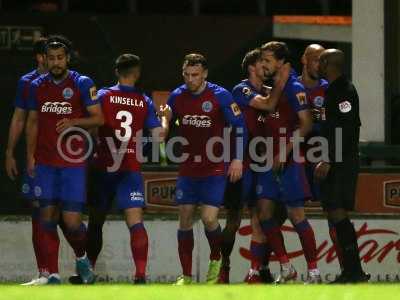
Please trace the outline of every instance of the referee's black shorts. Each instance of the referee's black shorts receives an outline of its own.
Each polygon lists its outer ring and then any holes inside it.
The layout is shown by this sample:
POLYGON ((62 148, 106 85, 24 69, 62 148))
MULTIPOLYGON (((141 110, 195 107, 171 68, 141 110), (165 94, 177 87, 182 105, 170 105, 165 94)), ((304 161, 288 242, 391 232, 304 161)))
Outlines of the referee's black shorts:
POLYGON ((358 177, 359 169, 359 165, 358 161, 351 161, 340 163, 332 164, 330 170, 326 179, 321 182, 321 202, 322 206, 325 211, 330 211, 338 209, 344 209, 348 211, 354 210, 355 204, 355 200, 358 177))

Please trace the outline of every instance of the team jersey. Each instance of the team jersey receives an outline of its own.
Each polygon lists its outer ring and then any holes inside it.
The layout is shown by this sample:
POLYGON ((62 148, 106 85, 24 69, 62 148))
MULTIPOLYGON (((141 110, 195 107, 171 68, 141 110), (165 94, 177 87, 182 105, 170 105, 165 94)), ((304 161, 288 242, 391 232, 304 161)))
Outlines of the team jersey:
MULTIPOLYGON (((174 116, 179 122, 178 134, 188 142, 182 146, 182 153, 187 154, 187 159, 180 164, 179 175, 184 176, 202 177, 220 175, 225 175, 225 163, 223 159, 213 162, 207 155, 206 146, 208 141, 214 137, 223 137, 223 132, 225 127, 230 126, 242 131, 243 145, 246 145, 247 135, 243 117, 239 107, 233 100, 232 94, 225 89, 215 84, 207 82, 205 90, 200 95, 195 95, 190 92, 184 84, 173 91, 168 100, 168 104, 171 108, 174 116)), ((215 157, 222 157, 224 150, 221 143, 214 143, 212 150, 215 157)), ((243 149, 238 149, 237 153, 242 152, 237 158, 243 159, 243 149)))
MULTIPOLYGON (((319 136, 321 131, 321 123, 326 120, 325 109, 325 94, 328 87, 328 83, 325 79, 320 79, 318 85, 312 88, 305 87, 307 97, 307 101, 312 111, 313 119, 313 127, 312 132, 309 136, 319 136)), ((299 79, 300 81, 300 76, 299 79)))
POLYGON ((274 156, 278 154, 280 150, 280 138, 284 139, 287 145, 290 141, 290 137, 293 137, 293 132, 299 128, 299 123, 298 112, 309 109, 309 108, 305 91, 304 86, 298 81, 297 76, 293 69, 285 86, 274 113, 270 113, 265 117, 264 124, 265 136, 273 138, 273 152, 274 156))
MULTIPOLYGON (((243 114, 246 126, 248 130, 248 137, 249 141, 253 138, 258 136, 262 136, 262 122, 260 122, 260 118, 262 118, 262 112, 250 106, 250 101, 258 95, 266 96, 268 88, 264 85, 262 91, 258 91, 250 82, 248 79, 242 81, 232 89, 232 94, 235 101, 239 106, 243 114)), ((244 169, 248 168, 251 161, 250 157, 249 150, 247 149, 244 160, 244 169)))
POLYGON ((88 117, 86 107, 97 104, 99 104, 96 93, 96 88, 93 82, 89 77, 83 76, 74 71, 69 71, 68 77, 59 83, 55 83, 50 74, 42 75, 33 81, 31 84, 28 103, 28 109, 37 111, 38 115, 38 127, 37 140, 35 154, 36 163, 50 166, 61 167, 80 166, 86 164, 82 159, 82 154, 86 149, 86 138, 81 134, 76 132, 57 134, 56 127, 57 122, 65 118, 71 119, 88 117))
POLYGON ((30 85, 33 80, 34 80, 41 75, 40 74, 36 69, 24 75, 20 78, 18 82, 17 87, 16 97, 14 102, 14 106, 21 109, 26 110, 27 110, 27 106, 28 102, 30 85))
POLYGON ((151 99, 134 87, 131 87, 117 84, 117 85, 99 90, 98 94, 98 98, 101 102, 105 121, 104 125, 98 128, 98 143, 94 163, 95 166, 105 171, 140 171, 140 162, 138 161, 135 137, 140 135, 145 128, 150 129, 161 126, 156 114, 155 108, 151 99), (121 155, 120 160, 121 164, 113 168, 116 153, 121 155))

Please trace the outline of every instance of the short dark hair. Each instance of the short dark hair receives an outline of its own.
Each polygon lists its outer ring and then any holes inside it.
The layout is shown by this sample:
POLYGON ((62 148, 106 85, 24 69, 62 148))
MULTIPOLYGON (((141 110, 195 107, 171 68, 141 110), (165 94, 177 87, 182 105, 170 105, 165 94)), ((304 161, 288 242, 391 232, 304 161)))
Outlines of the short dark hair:
POLYGON ((128 74, 131 70, 133 68, 142 66, 141 65, 141 61, 139 56, 132 54, 122 54, 116 59, 115 64, 115 68, 120 75, 124 76, 128 74))
POLYGON ((261 50, 260 48, 256 48, 246 53, 245 57, 243 59, 241 66, 244 74, 248 75, 248 67, 250 66, 254 66, 257 62, 261 60, 261 54, 262 56, 261 50))
POLYGON ((72 48, 72 43, 69 39, 62 35, 50 35, 47 40, 46 47, 46 53, 49 49, 53 49, 64 48, 64 49, 67 54, 70 53, 70 52, 72 48))
POLYGON ((33 51, 34 55, 43 54, 47 53, 46 52, 46 50, 47 38, 43 37, 41 37, 35 41, 33 45, 33 51))
POLYGON ((200 64, 204 69, 208 69, 208 66, 206 58, 201 54, 199 53, 190 53, 184 57, 183 64, 183 66, 194 66, 200 64))
POLYGON ((284 62, 288 62, 290 58, 290 52, 286 43, 277 41, 272 41, 262 45, 261 50, 264 51, 272 51, 276 59, 280 60, 284 60, 284 62))

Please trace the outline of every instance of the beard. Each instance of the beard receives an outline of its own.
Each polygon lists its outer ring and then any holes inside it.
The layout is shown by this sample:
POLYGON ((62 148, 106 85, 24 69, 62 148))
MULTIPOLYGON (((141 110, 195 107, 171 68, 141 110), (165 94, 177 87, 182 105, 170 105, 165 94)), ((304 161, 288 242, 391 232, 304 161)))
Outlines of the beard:
POLYGON ((52 76, 55 80, 59 80, 63 78, 67 72, 67 69, 64 69, 57 67, 55 68, 50 69, 50 71, 49 71, 52 76))

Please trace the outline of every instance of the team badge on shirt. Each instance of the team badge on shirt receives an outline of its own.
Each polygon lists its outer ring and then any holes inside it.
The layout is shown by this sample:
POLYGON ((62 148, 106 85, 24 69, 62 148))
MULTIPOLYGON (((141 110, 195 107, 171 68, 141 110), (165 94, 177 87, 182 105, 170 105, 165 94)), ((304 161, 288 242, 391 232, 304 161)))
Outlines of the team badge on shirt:
POLYGON ((245 86, 242 90, 243 94, 247 96, 250 96, 251 95, 251 91, 250 88, 246 87, 245 86))
POLYGON ((302 92, 298 93, 297 92, 296 96, 300 105, 302 105, 306 104, 306 93, 302 92))
POLYGON ((97 100, 97 91, 95 86, 94 86, 90 88, 89 93, 90 91, 90 96, 93 101, 97 100))
POLYGON ((348 101, 343 101, 339 103, 339 108, 340 112, 345 113, 347 113, 351 111, 352 107, 350 102, 348 101))
POLYGON ((206 101, 205 102, 204 101, 202 105, 202 109, 204 112, 208 112, 207 113, 212 111, 213 107, 213 105, 211 101, 206 101))
POLYGON ((314 98, 313 101, 314 106, 320 108, 323 106, 324 102, 324 97, 320 96, 318 96, 314 98))
POLYGON ((235 117, 236 116, 237 116, 241 114, 241 111, 239 107, 236 103, 232 103, 230 106, 235 117))
POLYGON ((68 87, 64 89, 62 93, 65 100, 68 100, 72 98, 74 94, 73 90, 70 88, 68 87))

